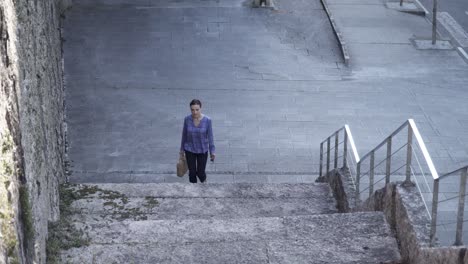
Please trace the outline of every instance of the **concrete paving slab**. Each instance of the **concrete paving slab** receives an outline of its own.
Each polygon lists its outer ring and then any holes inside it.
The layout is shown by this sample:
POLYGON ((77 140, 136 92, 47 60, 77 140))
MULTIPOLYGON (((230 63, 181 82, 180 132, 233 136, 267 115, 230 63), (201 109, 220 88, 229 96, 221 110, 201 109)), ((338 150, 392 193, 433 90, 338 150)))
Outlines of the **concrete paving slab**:
MULTIPOLYGON (((423 138, 442 136, 433 153, 439 156, 436 166, 446 171, 463 162, 462 155, 468 146, 460 143, 468 132, 460 121, 466 120, 464 102, 468 95, 464 88, 467 78, 467 67, 455 51, 418 51, 408 44, 401 44, 406 38, 430 36, 430 25, 422 18, 386 9, 379 1, 335 2, 331 5, 338 22, 347 29, 345 37, 368 44, 351 43, 350 50, 355 59, 350 68, 343 68, 333 34, 318 1, 304 2, 278 1, 279 12, 244 8, 239 1, 201 2, 188 3, 168 1, 155 3, 137 2, 132 7, 119 2, 101 1, 95 6, 84 0, 67 14, 64 24, 66 77, 67 83, 67 110, 69 126, 69 155, 73 166, 71 179, 82 182, 92 180, 89 173, 142 172, 173 175, 183 115, 188 115, 188 102, 197 96, 204 101, 204 112, 213 117, 219 161, 208 172, 299 172, 305 175, 318 173, 318 143, 345 123, 350 125, 361 152, 369 149, 410 116, 425 125, 423 138), (205 33, 213 23, 223 23, 218 38, 205 33), (284 148, 307 148, 311 153, 281 154, 284 148), (261 76, 256 79, 237 79, 237 73, 254 72, 261 76), (453 155, 446 157, 447 146, 453 146, 453 155), (391 44, 374 44, 379 37, 391 44), (280 155, 284 158, 283 164, 272 158, 280 155), (310 162, 298 161, 298 157, 308 157, 310 162), (268 148, 274 155, 257 151, 268 148), (437 113, 448 113, 439 118, 437 113)), ((125 180, 104 176, 100 180, 120 182, 125 180)), ((170 175, 160 181, 180 181, 170 175)), ((147 175, 138 179, 153 180, 147 175)), ((231 181, 220 176, 219 181, 231 181)), ((129 181, 135 178, 125 176, 129 181)))
POLYGON ((423 50, 433 49, 438 50, 450 50, 454 48, 448 40, 436 40, 436 44, 432 44, 432 40, 428 39, 413 39, 412 42, 414 46, 418 49, 423 50))
POLYGON ((408 29, 396 28, 391 27, 373 28, 364 27, 362 28, 356 28, 346 27, 342 29, 342 33, 346 35, 352 32, 352 35, 346 39, 348 43, 356 43, 387 44, 406 44, 410 43, 410 38, 412 35, 412 31, 408 29))

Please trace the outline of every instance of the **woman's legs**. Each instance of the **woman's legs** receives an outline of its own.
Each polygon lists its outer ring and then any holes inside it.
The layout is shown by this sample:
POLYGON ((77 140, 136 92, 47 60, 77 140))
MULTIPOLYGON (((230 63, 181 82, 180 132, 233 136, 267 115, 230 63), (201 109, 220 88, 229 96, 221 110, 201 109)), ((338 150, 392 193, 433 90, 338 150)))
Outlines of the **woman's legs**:
POLYGON ((196 163, 197 159, 196 156, 197 154, 187 151, 185 151, 185 154, 189 171, 189 181, 192 183, 197 183, 197 176, 196 178, 197 172, 197 168, 196 163))
POLYGON ((207 162, 208 154, 208 153, 209 152, 197 154, 199 153, 193 153, 185 150, 185 154, 189 171, 189 181, 192 183, 197 183, 197 177, 198 175, 198 179, 202 182, 206 181, 206 175, 205 170, 207 162))
POLYGON ((205 182, 207 177, 205 171, 206 166, 207 162, 208 153, 204 153, 200 154, 196 154, 197 164, 197 175, 199 179, 201 182, 205 182))

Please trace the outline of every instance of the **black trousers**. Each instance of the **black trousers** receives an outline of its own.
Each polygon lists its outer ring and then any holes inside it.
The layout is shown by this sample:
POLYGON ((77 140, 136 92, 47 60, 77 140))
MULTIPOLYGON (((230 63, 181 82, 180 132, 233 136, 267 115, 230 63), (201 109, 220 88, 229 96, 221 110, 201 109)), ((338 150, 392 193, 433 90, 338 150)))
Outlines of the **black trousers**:
POLYGON ((185 150, 185 154, 188 166, 189 172, 189 181, 192 183, 197 183, 197 176, 201 183, 206 181, 206 175, 205 170, 207 162, 208 154, 208 152, 204 153, 193 153, 185 150))

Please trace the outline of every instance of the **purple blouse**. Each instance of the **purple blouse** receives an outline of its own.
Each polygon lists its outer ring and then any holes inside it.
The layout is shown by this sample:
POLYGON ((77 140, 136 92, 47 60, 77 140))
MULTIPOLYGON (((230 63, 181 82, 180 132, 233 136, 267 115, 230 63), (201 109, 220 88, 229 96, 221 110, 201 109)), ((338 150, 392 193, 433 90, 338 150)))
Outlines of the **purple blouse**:
POLYGON ((204 115, 200 121, 200 124, 197 126, 194 125, 194 121, 191 114, 185 117, 182 135, 181 144, 181 151, 188 151, 194 153, 205 153, 209 150, 211 154, 215 154, 215 148, 212 129, 212 121, 208 116, 204 115))

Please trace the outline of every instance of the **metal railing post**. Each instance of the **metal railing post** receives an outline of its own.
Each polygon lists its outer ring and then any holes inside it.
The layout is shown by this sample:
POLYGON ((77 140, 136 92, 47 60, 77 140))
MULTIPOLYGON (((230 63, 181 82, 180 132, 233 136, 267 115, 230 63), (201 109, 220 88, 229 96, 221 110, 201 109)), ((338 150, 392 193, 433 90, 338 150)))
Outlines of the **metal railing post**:
POLYGON ((369 197, 371 197, 373 193, 374 189, 374 167, 375 153, 373 150, 371 153, 370 159, 370 163, 369 180, 369 197))
POLYGON ((338 130, 335 134, 335 147, 334 154, 335 152, 334 161, 334 169, 337 169, 338 167, 338 153, 339 137, 339 132, 338 130))
POLYGON ((357 206, 360 199, 360 175, 361 163, 360 160, 357 164, 356 173, 356 189, 355 206, 357 206))
POLYGON ((391 164, 392 146, 392 138, 390 135, 387 140, 387 149, 386 166, 386 175, 385 182, 386 184, 390 183, 391 164))
POLYGON ((327 140, 327 156, 326 171, 326 175, 330 174, 329 173, 330 165, 330 137, 328 137, 327 140))
POLYGON ((434 181, 433 190, 433 196, 432 207, 431 220, 430 239, 430 247, 435 247, 436 235, 437 222, 438 206, 439 184, 439 179, 435 179, 434 181))
POLYGON ((344 130, 344 139, 343 154, 344 152, 343 157, 343 167, 345 168, 349 167, 347 165, 347 146, 348 136, 346 130, 344 130))
POLYGON ((404 184, 407 185, 412 185, 411 180, 411 172, 412 152, 412 145, 413 133, 412 128, 410 124, 408 124, 408 132, 407 151, 406 171, 406 178, 404 184))
POLYGON ((463 231, 464 215, 466 188, 467 177, 467 173, 468 167, 467 167, 463 169, 462 169, 460 177, 460 185, 459 198, 458 209, 457 220, 456 237, 454 245, 458 246, 463 244, 463 231))
POLYGON ((320 161, 319 172, 319 176, 322 177, 323 165, 323 141, 320 145, 320 161))

